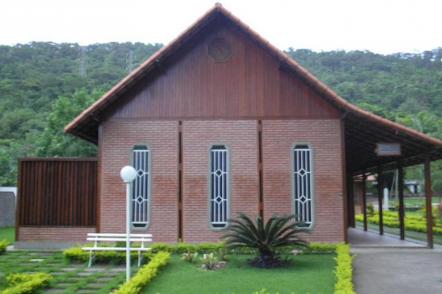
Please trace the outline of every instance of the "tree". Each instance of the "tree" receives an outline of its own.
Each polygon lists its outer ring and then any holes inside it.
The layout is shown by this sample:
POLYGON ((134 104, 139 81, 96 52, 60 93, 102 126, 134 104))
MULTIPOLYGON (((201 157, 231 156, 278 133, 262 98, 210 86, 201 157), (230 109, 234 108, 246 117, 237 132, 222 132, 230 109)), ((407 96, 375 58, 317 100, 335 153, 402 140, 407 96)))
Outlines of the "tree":
POLYGON ((102 92, 96 91, 89 93, 87 90, 83 89, 74 93, 71 97, 63 96, 59 97, 57 101, 53 105, 52 110, 48 117, 48 123, 41 136, 38 142, 37 156, 96 156, 96 146, 92 144, 70 135, 63 132, 65 126, 99 97, 101 96, 102 92))

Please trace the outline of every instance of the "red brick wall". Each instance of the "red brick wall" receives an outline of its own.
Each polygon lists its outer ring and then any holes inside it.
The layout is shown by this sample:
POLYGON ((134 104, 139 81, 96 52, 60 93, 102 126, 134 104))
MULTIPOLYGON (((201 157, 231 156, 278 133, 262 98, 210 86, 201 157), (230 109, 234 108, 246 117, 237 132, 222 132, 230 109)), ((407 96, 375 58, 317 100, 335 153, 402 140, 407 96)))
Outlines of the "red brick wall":
MULTIPOLYGON (((295 143, 309 143, 313 148, 314 161, 315 215, 313 231, 307 238, 311 241, 344 241, 343 221, 341 132, 339 120, 274 120, 263 122, 264 213, 267 218, 275 213, 282 214, 292 213, 291 206, 292 193, 291 168, 291 149, 295 143)), ((125 190, 119 176, 120 167, 130 163, 131 149, 135 144, 146 144, 150 147, 152 159, 152 193, 151 224, 147 232, 153 233, 155 242, 176 242, 178 235, 178 122, 166 121, 110 120, 102 125, 102 163, 100 206, 100 232, 124 232, 125 208, 125 190)), ((255 217, 258 213, 259 195, 257 121, 252 120, 232 121, 220 121, 183 121, 183 240, 187 242, 205 242, 218 241, 223 232, 211 228, 209 221, 209 150, 213 144, 225 144, 230 152, 230 162, 231 184, 230 199, 231 217, 235 217, 240 211, 255 217)))
POLYGON ((258 152, 257 145, 257 121, 189 121, 183 122, 183 166, 184 170, 183 185, 183 239, 187 242, 205 242, 218 241, 223 231, 210 228, 209 217, 208 195, 209 171, 209 149, 215 144, 225 144, 229 150, 230 156, 231 190, 230 197, 231 217, 235 217, 240 211, 252 216, 258 215, 259 193, 259 185, 257 161, 258 152))
POLYGON ((86 242, 87 233, 94 233, 96 228, 90 227, 19 227, 19 241, 47 241, 70 242, 79 242, 83 243, 86 242))
POLYGON ((114 120, 110 120, 102 124, 101 152, 102 162, 100 179, 101 181, 100 206, 100 232, 125 232, 125 186, 122 182, 119 173, 123 165, 132 164, 131 157, 133 145, 148 145, 151 152, 151 177, 152 181, 151 196, 151 209, 150 224, 148 229, 137 229, 133 231, 153 233, 154 242, 176 242, 178 234, 178 206, 177 202, 178 176, 178 123, 173 121, 114 120))
POLYGON ((295 143, 309 143, 313 149, 314 197, 314 222, 312 234, 307 236, 309 241, 339 242, 344 241, 344 231, 343 227, 344 213, 342 194, 343 190, 341 139, 340 120, 276 120, 272 121, 263 121, 263 157, 264 213, 265 217, 269 217, 273 214, 293 214, 291 205, 292 193, 291 169, 292 171, 291 150, 295 143))

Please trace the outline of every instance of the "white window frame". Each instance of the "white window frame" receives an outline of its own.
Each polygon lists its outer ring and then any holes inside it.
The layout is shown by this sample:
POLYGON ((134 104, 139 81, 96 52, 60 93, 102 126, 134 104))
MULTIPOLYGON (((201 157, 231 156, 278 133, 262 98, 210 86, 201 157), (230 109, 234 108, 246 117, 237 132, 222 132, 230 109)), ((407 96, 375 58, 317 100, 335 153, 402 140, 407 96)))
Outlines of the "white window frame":
POLYGON ((131 210, 131 223, 133 228, 144 229, 148 227, 150 223, 151 207, 151 188, 152 184, 151 177, 151 152, 149 146, 140 144, 141 145, 135 145, 132 150, 132 165, 137 172, 137 176, 132 185, 131 210))
POLYGON ((315 212, 314 201, 315 197, 314 184, 314 151, 310 144, 302 143, 293 144, 291 151, 291 159, 292 171, 291 175, 292 183, 292 210, 298 221, 303 223, 305 228, 313 228, 315 212), (300 153, 303 151, 308 151, 309 156, 306 158, 305 154, 300 153), (297 213, 300 211, 303 212, 301 216, 297 213))
POLYGON ((225 229, 228 225, 228 220, 230 217, 230 154, 229 150, 225 144, 217 144, 210 147, 209 152, 209 222, 212 229, 225 229), (214 209, 218 213, 215 215, 214 209), (221 202, 217 196, 220 196, 221 202), (221 176, 219 173, 221 170, 221 176))

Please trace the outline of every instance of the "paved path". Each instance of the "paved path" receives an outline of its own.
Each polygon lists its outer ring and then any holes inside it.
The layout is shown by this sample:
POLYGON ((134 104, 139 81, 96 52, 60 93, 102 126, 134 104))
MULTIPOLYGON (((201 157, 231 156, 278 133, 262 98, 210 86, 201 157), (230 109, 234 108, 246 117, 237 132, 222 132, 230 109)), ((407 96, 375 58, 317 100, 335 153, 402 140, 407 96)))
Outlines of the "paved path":
POLYGON ((425 243, 417 241, 405 240, 400 240, 398 236, 388 235, 390 234, 379 235, 379 233, 371 231, 363 231, 362 229, 358 229, 350 228, 348 232, 349 241, 352 247, 370 247, 368 248, 378 247, 425 247, 425 243))
POLYGON ((358 294, 442 294, 442 249, 436 249, 433 250, 416 248, 353 248, 352 251, 355 255, 354 264, 354 282, 356 290, 358 294))

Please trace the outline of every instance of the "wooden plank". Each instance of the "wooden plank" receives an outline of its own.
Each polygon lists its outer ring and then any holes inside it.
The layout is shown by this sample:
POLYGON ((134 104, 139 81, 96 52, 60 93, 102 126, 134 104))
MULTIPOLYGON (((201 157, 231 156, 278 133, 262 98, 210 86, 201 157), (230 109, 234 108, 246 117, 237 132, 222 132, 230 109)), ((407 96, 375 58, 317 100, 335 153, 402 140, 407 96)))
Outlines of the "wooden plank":
POLYGON ((141 80, 124 94, 124 99, 120 99, 109 109, 111 114, 110 119, 120 118, 139 119, 163 119, 186 120, 191 118, 206 119, 243 119, 290 118, 315 119, 340 118, 340 112, 304 81, 296 75, 279 67, 280 60, 271 55, 264 49, 258 46, 241 32, 224 26, 214 29, 217 38, 223 38, 229 43, 232 49, 232 57, 224 62, 216 62, 207 53, 208 46, 214 37, 214 32, 200 35, 197 40, 166 63, 162 64, 162 71, 141 80))
POLYGON ((379 234, 382 235, 383 235, 384 231, 383 222, 383 179, 383 172, 382 167, 379 167, 378 170, 378 201, 379 221, 379 234))
POLYGON ((17 205, 17 232, 20 226, 73 226, 90 227, 95 226, 97 213, 96 209, 97 189, 97 161, 89 159, 83 161, 77 158, 73 160, 56 158, 53 162, 46 157, 39 161, 36 157, 29 160, 25 159, 20 159, 19 164, 19 176, 18 181, 19 193, 19 197, 17 205))
POLYGON ((427 244, 428 248, 433 248, 433 228, 432 205, 432 191, 431 168, 431 162, 429 157, 428 156, 425 160, 424 165, 425 185, 426 207, 426 214, 427 236, 427 244))
POLYGON ((404 195, 404 176, 402 164, 399 161, 398 166, 398 188, 399 208, 399 214, 400 234, 400 239, 403 240, 405 239, 405 216, 404 195))
POLYGON ((355 228, 355 213, 354 194, 354 184, 353 177, 349 174, 347 178, 347 182, 348 188, 347 187, 348 207, 348 222, 349 226, 355 228))

